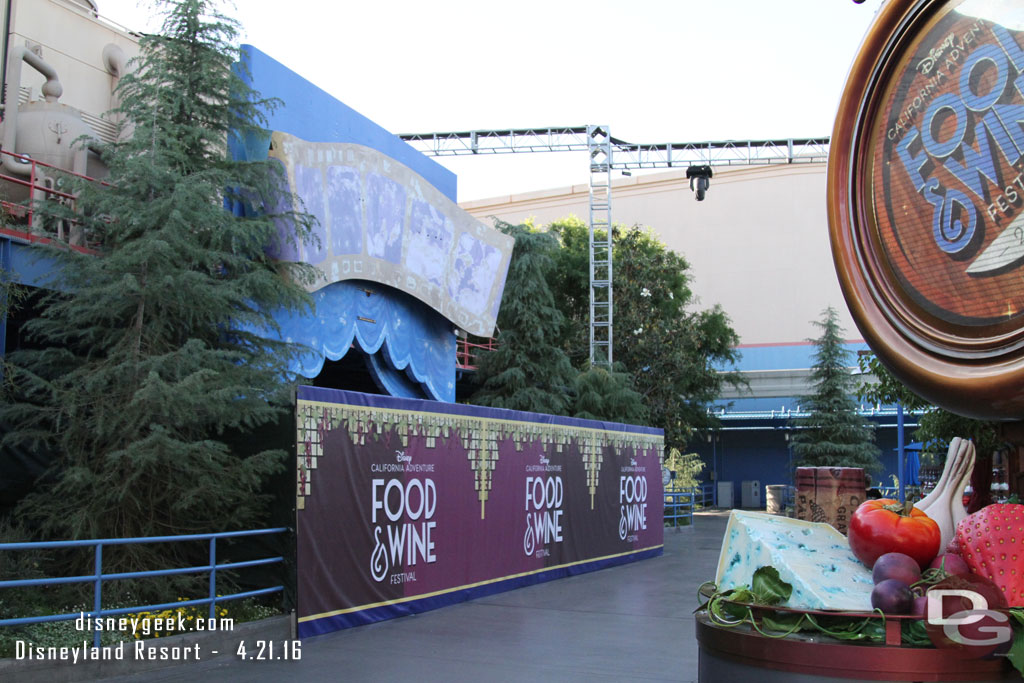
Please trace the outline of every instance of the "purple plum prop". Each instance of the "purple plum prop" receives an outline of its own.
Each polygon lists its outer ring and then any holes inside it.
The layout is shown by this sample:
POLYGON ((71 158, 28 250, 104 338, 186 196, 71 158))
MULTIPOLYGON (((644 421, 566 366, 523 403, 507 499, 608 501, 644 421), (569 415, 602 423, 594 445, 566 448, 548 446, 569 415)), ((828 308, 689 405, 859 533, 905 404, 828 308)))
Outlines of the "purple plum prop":
POLYGON ((885 579, 877 584, 871 594, 871 603, 873 608, 879 609, 886 614, 909 614, 913 606, 913 595, 908 585, 896 579, 885 579))
POLYGON ((970 573, 970 569, 961 556, 951 553, 946 553, 938 556, 930 563, 929 568, 943 568, 947 574, 959 576, 965 576, 970 573))
POLYGON ((923 618, 926 616, 928 600, 926 595, 914 597, 912 606, 911 615, 923 618))
POLYGON ((920 580, 921 576, 921 570, 916 560, 905 554, 893 552, 882 555, 876 561, 872 570, 873 580, 876 585, 887 579, 896 579, 909 586, 920 580))

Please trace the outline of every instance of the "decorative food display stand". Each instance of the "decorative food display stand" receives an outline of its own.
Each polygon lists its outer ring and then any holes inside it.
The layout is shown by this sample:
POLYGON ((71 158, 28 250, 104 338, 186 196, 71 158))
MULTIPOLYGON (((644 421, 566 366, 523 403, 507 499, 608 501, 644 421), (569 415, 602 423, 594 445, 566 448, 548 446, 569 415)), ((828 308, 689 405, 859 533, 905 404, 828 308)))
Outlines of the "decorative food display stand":
POLYGON ((969 681, 973 683, 983 683, 1020 679, 1000 660, 979 660, 963 659, 951 651, 925 648, 901 647, 897 645, 855 645, 799 634, 776 639, 763 636, 746 627, 727 629, 714 626, 705 613, 697 617, 696 635, 700 648, 699 680, 707 682, 718 681, 757 681, 761 683, 819 683, 827 681, 943 681, 969 681))
MULTIPOLYGON (((1024 494, 1024 91, 1024 11, 1019 0, 887 0, 880 9, 850 70, 831 140, 828 179, 829 230, 838 278, 853 318, 867 342, 890 371, 919 396, 966 417, 1005 421, 1004 437, 1017 446, 1004 463, 1009 493, 1024 494)), ((904 606, 914 595, 929 607, 868 611, 885 600, 883 585, 896 580, 869 570, 879 555, 866 560, 860 548, 826 525, 733 511, 714 584, 704 588, 696 625, 701 681, 969 681, 1021 680, 1024 663, 1024 533, 1020 533, 1021 505, 989 506, 986 517, 967 517, 960 497, 974 463, 974 446, 954 439, 944 476, 927 512, 942 529, 933 557, 949 546, 967 576, 987 581, 1005 603, 977 602, 959 612, 1002 628, 1002 644, 983 653, 969 637, 949 647, 936 632, 946 615, 929 612, 960 576, 943 562, 915 584, 908 578, 904 606)), ((912 510, 886 509, 908 521, 912 510)))

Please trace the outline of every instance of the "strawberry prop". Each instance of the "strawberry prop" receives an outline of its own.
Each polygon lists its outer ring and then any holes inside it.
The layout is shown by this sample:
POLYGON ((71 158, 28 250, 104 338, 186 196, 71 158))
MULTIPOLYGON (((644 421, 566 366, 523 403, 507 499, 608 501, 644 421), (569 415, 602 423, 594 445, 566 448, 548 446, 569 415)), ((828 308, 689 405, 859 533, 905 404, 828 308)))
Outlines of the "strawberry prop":
POLYGON ((995 504, 987 506, 963 519, 957 527, 955 537, 962 555, 972 572, 991 580, 1002 590, 1010 606, 1024 606, 1024 504, 995 504))

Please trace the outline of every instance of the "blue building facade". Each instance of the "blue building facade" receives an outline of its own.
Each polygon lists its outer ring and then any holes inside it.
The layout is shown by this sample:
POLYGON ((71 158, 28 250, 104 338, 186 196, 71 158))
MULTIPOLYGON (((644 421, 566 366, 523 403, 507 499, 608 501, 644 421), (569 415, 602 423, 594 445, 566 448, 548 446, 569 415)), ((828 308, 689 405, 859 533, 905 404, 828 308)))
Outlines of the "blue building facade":
POLYGON ((398 396, 451 402, 455 400, 457 329, 488 336, 493 330, 511 252, 511 239, 467 215, 455 204, 457 188, 455 175, 392 134, 252 46, 242 46, 243 75, 261 96, 280 100, 285 105, 267 114, 271 137, 246 141, 232 150, 239 159, 273 159, 284 167, 291 194, 303 202, 293 208, 306 210, 316 218, 315 243, 294 246, 285 234, 275 254, 281 259, 306 261, 320 269, 321 276, 311 290, 316 306, 311 314, 282 316, 278 319, 284 337, 311 349, 292 369, 296 374, 333 388, 358 388, 398 396), (373 386, 345 381, 342 375, 354 375, 356 367, 371 377, 373 386), (324 372, 348 356, 348 372, 324 372))
MULTIPOLYGON (((767 485, 793 485, 794 458, 791 439, 798 429, 791 424, 791 419, 808 416, 799 395, 762 395, 784 393, 785 381, 777 381, 775 391, 765 391, 763 378, 774 373, 791 378, 794 383, 805 381, 808 370, 814 363, 815 346, 809 342, 801 344, 755 345, 741 348, 742 357, 737 366, 738 370, 762 379, 761 395, 719 400, 711 410, 722 426, 694 439, 689 445, 689 450, 698 454, 705 466, 703 481, 714 484, 718 493, 718 482, 732 482, 733 502, 738 508, 742 502, 742 483, 747 480, 759 482, 761 506, 766 499, 767 485)), ((866 424, 873 425, 882 469, 871 474, 873 483, 894 486, 893 476, 899 474, 898 434, 898 407, 860 404, 859 412, 866 424)), ((859 352, 870 350, 862 340, 844 344, 852 363, 859 352)), ((909 443, 916 424, 916 415, 906 414, 903 425, 905 442, 909 443)))

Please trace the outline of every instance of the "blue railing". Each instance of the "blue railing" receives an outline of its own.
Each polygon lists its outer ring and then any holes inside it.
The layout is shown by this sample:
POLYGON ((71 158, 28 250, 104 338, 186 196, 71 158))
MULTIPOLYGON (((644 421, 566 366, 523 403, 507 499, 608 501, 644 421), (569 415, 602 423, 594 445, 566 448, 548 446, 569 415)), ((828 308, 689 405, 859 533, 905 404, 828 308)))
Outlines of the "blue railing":
POLYGON ((695 501, 698 496, 702 496, 699 489, 693 489, 688 491, 664 492, 664 523, 676 527, 683 525, 692 526, 695 501))
POLYGON ((714 483, 704 483, 699 486, 702 498, 701 505, 706 508, 708 507, 712 507, 716 504, 715 497, 716 492, 714 483))
POLYGON ((786 485, 783 491, 783 497, 782 501, 783 511, 791 511, 795 510, 796 488, 792 485, 786 485))
MULTIPOLYGON (((209 605, 209 619, 214 620, 216 603, 269 594, 284 591, 283 585, 220 596, 216 594, 216 575, 219 570, 231 570, 283 562, 282 556, 219 564, 216 560, 216 540, 289 532, 288 528, 277 528, 230 532, 168 536, 101 539, 47 542, 0 543, 0 552, 9 551, 80 547, 95 547, 94 574, 68 577, 10 580, 0 581, 0 589, 75 583, 94 583, 93 610, 84 614, 89 619, 101 618, 106 615, 118 615, 199 605, 209 605), (209 597, 182 601, 112 609, 102 609, 102 585, 104 581, 176 575, 209 572, 209 597), (192 567, 104 574, 102 570, 103 546, 182 541, 209 541, 209 564, 192 567)), ((71 613, 42 616, 0 619, 0 626, 12 626, 71 620, 81 617, 83 613, 71 613)), ((99 648, 101 630, 93 629, 93 646, 99 648)))

